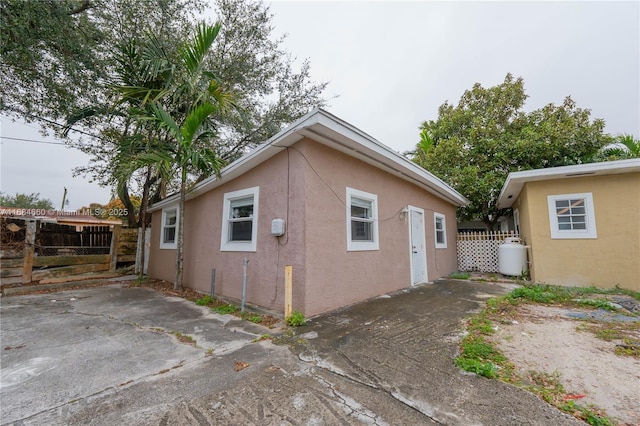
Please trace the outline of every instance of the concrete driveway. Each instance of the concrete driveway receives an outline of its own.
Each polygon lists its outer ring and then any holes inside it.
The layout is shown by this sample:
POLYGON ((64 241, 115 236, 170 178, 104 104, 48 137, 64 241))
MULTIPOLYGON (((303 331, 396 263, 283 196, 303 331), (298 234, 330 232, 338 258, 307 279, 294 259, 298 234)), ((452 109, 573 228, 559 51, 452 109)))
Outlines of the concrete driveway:
POLYGON ((283 340, 291 346, 256 340, 266 329, 226 316, 220 316, 187 301, 142 288, 131 288, 115 285, 40 295, 6 297, 2 298, 0 334, 1 341, 0 424, 32 425, 81 424, 108 425, 275 424, 308 425, 359 424, 472 424, 513 425, 581 424, 527 393, 507 385, 460 372, 453 364, 462 319, 478 308, 489 295, 507 291, 496 285, 451 281, 422 286, 390 296, 383 297, 314 319, 309 325, 295 330, 295 334, 283 340), (192 336, 196 346, 178 342, 177 333, 192 336), (235 372, 236 361, 248 366, 235 372))

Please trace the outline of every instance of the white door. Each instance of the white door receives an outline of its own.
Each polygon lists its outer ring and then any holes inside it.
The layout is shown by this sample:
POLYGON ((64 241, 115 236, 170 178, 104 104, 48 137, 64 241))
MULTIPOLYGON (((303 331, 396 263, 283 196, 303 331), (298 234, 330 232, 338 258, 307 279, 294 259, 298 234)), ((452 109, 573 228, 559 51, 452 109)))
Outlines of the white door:
POLYGON ((426 251, 425 236, 425 230, 424 211, 421 209, 411 207, 409 208, 410 220, 410 228, 411 268, 411 279, 412 285, 428 281, 427 280, 426 251))

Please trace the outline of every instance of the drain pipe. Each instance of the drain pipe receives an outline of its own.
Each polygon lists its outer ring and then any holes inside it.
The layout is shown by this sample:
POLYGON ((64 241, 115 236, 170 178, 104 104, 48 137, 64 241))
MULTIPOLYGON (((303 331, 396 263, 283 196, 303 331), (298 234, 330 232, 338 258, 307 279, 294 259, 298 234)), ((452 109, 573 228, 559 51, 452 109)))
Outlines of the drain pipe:
POLYGON ((243 272, 242 291, 241 312, 243 314, 245 310, 246 296, 247 274, 247 266, 249 262, 249 258, 244 258, 243 265, 243 272))

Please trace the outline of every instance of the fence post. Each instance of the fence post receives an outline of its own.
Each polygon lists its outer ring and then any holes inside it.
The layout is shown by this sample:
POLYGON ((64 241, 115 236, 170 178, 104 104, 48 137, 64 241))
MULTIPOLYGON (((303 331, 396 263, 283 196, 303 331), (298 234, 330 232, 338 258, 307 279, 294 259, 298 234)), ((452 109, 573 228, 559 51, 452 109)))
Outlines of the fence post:
POLYGON ((110 271, 115 272, 117 264, 117 260, 120 241, 121 225, 113 225, 113 228, 110 249, 110 271))
POLYGON ((33 263, 35 248, 35 240, 37 229, 37 220, 26 220, 25 242, 24 253, 23 271, 22 278, 23 285, 32 281, 32 275, 33 263))

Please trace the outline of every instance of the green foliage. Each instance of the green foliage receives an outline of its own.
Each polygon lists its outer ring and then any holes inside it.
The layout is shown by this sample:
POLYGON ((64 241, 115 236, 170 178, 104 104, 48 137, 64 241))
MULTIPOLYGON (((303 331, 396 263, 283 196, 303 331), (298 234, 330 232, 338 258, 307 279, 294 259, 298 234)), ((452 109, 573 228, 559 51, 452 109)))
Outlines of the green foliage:
POLYGON ((248 312, 244 312, 241 316, 242 319, 257 324, 262 323, 263 319, 262 315, 257 314, 248 312))
POLYGON ((230 304, 224 304, 226 305, 222 305, 211 308, 213 312, 215 312, 221 314, 232 314, 240 310, 238 307, 230 304))
POLYGON ((523 110, 526 97, 522 78, 515 79, 508 73, 503 83, 486 89, 477 83, 463 94, 457 106, 445 102, 439 109, 437 120, 425 121, 421 127, 421 140, 414 155, 414 160, 459 191, 471 201, 469 207, 457 211, 461 220, 476 219, 483 220, 488 226, 496 223, 498 218, 506 213, 496 207, 497 198, 509 172, 581 163, 590 158, 611 140, 603 133, 604 121, 599 119, 591 120, 589 110, 578 108, 568 96, 561 105, 548 104, 544 107, 527 113, 523 110))
POLYGON ((49 210, 54 209, 51 199, 41 199, 39 193, 26 194, 24 193, 17 193, 14 195, 6 195, 0 192, 0 206, 5 207, 10 207, 30 209, 49 210))
POLYGON ((200 306, 207 306, 214 303, 215 301, 215 299, 208 295, 206 295, 196 300, 195 303, 200 306))
POLYGON ((612 143, 602 148, 594 157, 594 161, 608 161, 635 158, 640 158, 640 139, 635 138, 629 134, 620 134, 615 137, 612 143))
POLYGON ((507 358, 479 335, 471 334, 462 340, 461 349, 461 354, 455 360, 456 365, 466 371, 472 372, 488 378, 496 378, 500 363, 504 363, 507 358))
POLYGON ((289 326, 295 327, 302 326, 306 324, 306 320, 303 314, 296 310, 294 310, 286 319, 286 324, 289 326))
MULTIPOLYGON (((148 204, 178 190, 181 177, 174 164, 157 155, 158 148, 172 149, 165 137, 151 124, 136 120, 136 115, 150 115, 146 105, 153 101, 181 126, 194 105, 208 99, 212 105, 222 104, 232 87, 237 108, 215 109, 203 127, 183 126, 186 132, 197 130, 194 140, 199 147, 209 148, 221 162, 228 163, 269 138, 314 107, 325 103, 321 96, 326 84, 311 82, 308 61, 295 65, 296 60, 282 48, 283 38, 276 38, 268 6, 257 0, 153 0, 149 1, 8 0, 0 2, 3 35, 0 42, 3 65, 0 69, 0 112, 38 122, 62 138, 67 138, 71 127, 85 133, 78 148, 90 156, 89 164, 76 168, 75 173, 114 189, 129 212, 127 219, 131 226, 144 221, 148 204), (197 33, 193 17, 202 16, 206 6, 212 6, 219 26, 200 24, 197 33), (130 193, 141 196, 140 216, 130 201, 130 193), (193 32, 198 34, 192 44, 184 43, 193 32), (126 100, 116 88, 129 88, 126 100), (65 128, 50 120, 68 123, 65 128)), ((215 169, 195 167, 186 174, 190 184, 216 173, 215 169)))
POLYGON ((613 311, 617 311, 619 309, 610 302, 604 299, 580 299, 576 301, 579 305, 592 307, 598 309, 613 311))
POLYGON ((534 285, 532 286, 525 286, 514 289, 507 297, 511 299, 516 299, 531 302, 547 304, 560 303, 571 299, 571 295, 565 288, 542 285, 534 285))
POLYGON ((461 272, 457 271, 450 274, 449 277, 455 279, 468 280, 471 276, 472 275, 468 272, 461 272))
MULTIPOLYGON (((526 389, 539 396, 545 401, 566 412, 592 425, 612 425, 616 423, 596 407, 579 405, 567 394, 559 379, 559 375, 533 371, 523 378, 514 372, 514 367, 503 354, 487 341, 485 336, 493 333, 492 320, 510 322, 508 315, 518 303, 524 302, 537 303, 558 303, 571 302, 577 295, 607 293, 623 293, 620 289, 601 290, 595 287, 581 288, 568 288, 545 285, 530 285, 516 289, 505 296, 489 299, 485 308, 467 321, 467 330, 469 334, 460 343, 460 354, 455 360, 455 364, 464 370, 489 378, 496 378, 526 389)), ((623 344, 616 347, 616 354, 620 355, 640 357, 640 342, 631 338, 627 334, 636 332, 640 324, 636 323, 606 323, 603 330, 601 324, 583 323, 578 330, 587 330, 595 333, 604 339, 617 339, 623 335, 623 344)))
MULTIPOLYGON (((46 124, 42 117, 55 120, 63 119, 78 109, 98 102, 108 102, 110 77, 117 64, 114 57, 115 47, 129 39, 139 40, 149 33, 174 43, 191 30, 190 17, 202 9, 203 2, 199 0, 171 0, 138 2, 118 1, 40 0, 36 1, 20 0, 3 0, 0 4, 0 13, 3 35, 0 39, 0 53, 3 59, 3 65, 0 69, 0 78, 3 82, 0 91, 3 112, 46 124)), ((95 121, 84 128, 93 134, 95 121)), ((62 130, 53 126, 54 131, 62 130)))

